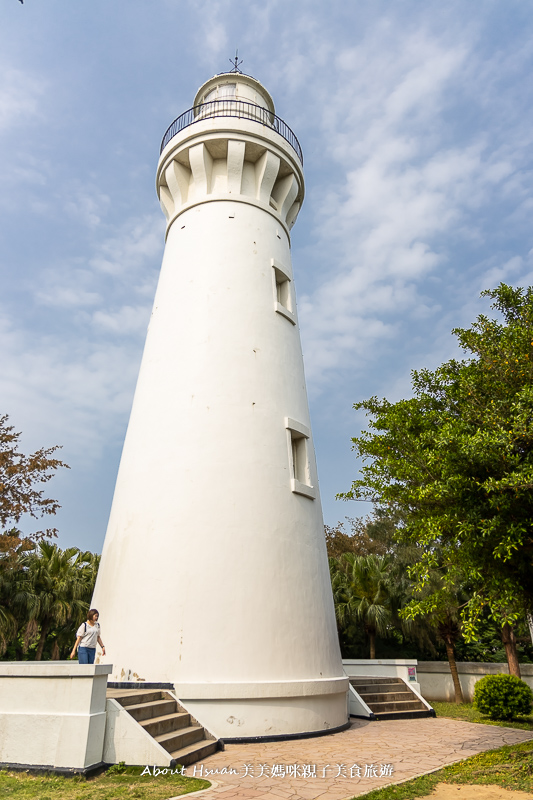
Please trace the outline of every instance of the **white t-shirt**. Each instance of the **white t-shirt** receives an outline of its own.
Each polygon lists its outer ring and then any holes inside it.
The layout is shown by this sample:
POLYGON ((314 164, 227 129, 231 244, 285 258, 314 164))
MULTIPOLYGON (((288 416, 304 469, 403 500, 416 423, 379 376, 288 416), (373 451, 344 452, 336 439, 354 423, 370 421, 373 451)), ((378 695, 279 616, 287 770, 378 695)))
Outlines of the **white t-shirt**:
POLYGON ((76 636, 82 638, 79 647, 96 648, 98 637, 101 635, 99 622, 97 622, 92 626, 87 622, 82 623, 77 631, 76 636))

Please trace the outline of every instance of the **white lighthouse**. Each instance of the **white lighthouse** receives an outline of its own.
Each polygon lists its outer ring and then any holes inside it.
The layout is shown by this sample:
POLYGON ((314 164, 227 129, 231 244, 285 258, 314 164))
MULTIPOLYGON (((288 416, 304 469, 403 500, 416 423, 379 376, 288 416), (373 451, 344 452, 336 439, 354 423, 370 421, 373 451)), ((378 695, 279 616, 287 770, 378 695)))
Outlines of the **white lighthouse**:
POLYGON ((304 196, 302 157, 296 136, 276 115, 272 98, 258 81, 237 71, 212 77, 199 89, 192 108, 176 120, 165 135, 157 171, 157 190, 168 222, 163 262, 119 472, 93 604, 99 609, 109 658, 114 663, 114 681, 171 682, 182 704, 216 735, 225 739, 315 733, 346 725, 348 684, 341 663, 328 568, 291 265, 290 234, 304 196))

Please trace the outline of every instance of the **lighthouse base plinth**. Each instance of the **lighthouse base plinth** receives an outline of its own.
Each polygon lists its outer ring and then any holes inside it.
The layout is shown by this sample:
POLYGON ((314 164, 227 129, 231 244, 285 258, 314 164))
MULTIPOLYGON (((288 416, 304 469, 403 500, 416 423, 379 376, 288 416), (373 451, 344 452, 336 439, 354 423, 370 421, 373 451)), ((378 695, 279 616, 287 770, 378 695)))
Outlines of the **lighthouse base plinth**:
POLYGON ((259 739, 317 735, 344 728, 348 722, 347 703, 348 680, 344 676, 339 678, 297 681, 242 683, 196 684, 177 684, 173 692, 182 706, 218 738, 228 740, 259 739))

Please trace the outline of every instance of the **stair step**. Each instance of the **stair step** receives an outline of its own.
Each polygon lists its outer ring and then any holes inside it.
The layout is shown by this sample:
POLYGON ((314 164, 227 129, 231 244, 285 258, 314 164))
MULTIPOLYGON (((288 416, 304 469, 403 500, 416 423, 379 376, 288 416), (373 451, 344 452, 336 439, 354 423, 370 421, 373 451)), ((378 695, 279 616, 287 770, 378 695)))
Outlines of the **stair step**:
POLYGON ((108 689, 107 696, 116 700, 124 707, 141 704, 147 702, 152 702, 162 699, 162 694, 160 690, 130 690, 108 689))
POLYGON ((375 714, 375 718, 378 720, 412 719, 429 718, 435 718, 435 713, 433 709, 427 709, 423 710, 382 712, 375 714))
POLYGON ((184 766, 186 766, 209 756, 216 752, 219 746, 218 740, 204 740, 201 742, 191 744, 181 749, 171 752, 171 756, 178 763, 184 766))
POLYGON ((159 735, 182 729, 190 726, 190 714, 183 712, 177 712, 156 717, 149 718, 140 722, 142 726, 151 736, 155 737, 159 735))
POLYGON ((206 740, 206 732, 201 725, 191 723, 190 714, 182 710, 175 699, 167 691, 142 689, 108 689, 107 696, 118 701, 137 723, 162 747, 167 751, 176 762, 186 766, 212 754, 220 747, 220 741, 210 738, 206 740))
POLYGON ((127 707, 127 710, 135 720, 139 722, 143 720, 153 719, 162 716, 174 713, 176 713, 176 701, 172 699, 168 700, 158 700, 146 703, 142 703, 137 705, 131 705, 127 707))
POLYGON ((426 706, 417 699, 389 702, 366 703, 374 713, 397 711, 403 711, 426 710, 426 706))
POLYGON ((436 712, 426 706, 407 683, 400 678, 359 676, 355 678, 350 677, 350 684, 365 703, 377 719, 390 719, 434 717, 436 712))
POLYGON ((205 740, 205 733, 203 727, 197 725, 184 728, 178 731, 174 731, 153 737, 162 747, 169 752, 180 750, 192 744, 205 740))
POLYGON ((401 684, 395 683, 371 684, 355 684, 350 682, 354 689, 360 694, 380 693, 399 692, 405 691, 410 692, 411 690, 402 682, 401 684))
POLYGON ((349 679, 352 684, 360 683, 369 684, 382 684, 386 683, 397 684, 403 684, 404 682, 401 678, 395 677, 382 677, 360 676, 356 676, 354 677, 350 677, 349 679))
POLYGON ((357 692, 360 696, 368 705, 374 703, 382 702, 399 701, 405 700, 413 698, 413 694, 408 691, 403 692, 377 693, 369 693, 357 692))

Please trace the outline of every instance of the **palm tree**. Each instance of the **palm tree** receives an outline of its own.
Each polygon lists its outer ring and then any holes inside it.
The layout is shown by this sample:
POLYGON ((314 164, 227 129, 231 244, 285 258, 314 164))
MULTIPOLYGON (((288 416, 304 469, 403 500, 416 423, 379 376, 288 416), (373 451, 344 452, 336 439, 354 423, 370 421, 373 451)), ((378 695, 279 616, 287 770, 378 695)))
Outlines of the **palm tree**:
POLYGON ((332 570, 332 584, 337 620, 342 627, 349 621, 361 622, 369 638, 371 660, 376 658, 376 635, 384 635, 392 620, 393 594, 390 578, 391 559, 389 555, 381 556, 375 555, 357 556, 352 553, 344 553, 339 560, 329 559, 332 570))
POLYGON ((3 655, 8 645, 15 637, 18 631, 18 622, 10 601, 14 594, 16 581, 18 574, 17 570, 11 567, 10 569, 0 569, 0 654, 3 655))
MULTIPOLYGON (((430 601, 426 608, 425 613, 414 616, 409 613, 409 601, 404 607, 402 614, 408 635, 415 639, 422 639, 425 629, 430 628, 435 632, 437 639, 444 643, 449 666, 454 688, 455 702, 462 705, 464 700, 456 662, 455 649, 456 643, 461 637, 460 607, 465 604, 460 601, 464 591, 459 582, 452 588, 444 583, 441 570, 435 569, 430 572, 425 590, 416 596, 417 601, 423 603, 428 596, 430 601)), ((414 597, 412 591, 408 591, 405 599, 412 601, 414 597)))
MULTIPOLYGON (((41 660, 47 637, 53 628, 63 628, 69 624, 74 627, 81 623, 89 607, 99 557, 89 552, 82 552, 77 548, 73 547, 62 550, 56 545, 49 542, 40 542, 35 553, 24 558, 24 575, 19 585, 16 600, 17 604, 25 607, 28 620, 25 631, 25 646, 37 639, 37 646, 35 660, 41 660)), ((59 658, 59 648, 54 646, 53 657, 59 658)))
POLYGON ((22 563, 24 555, 35 548, 35 543, 25 537, 16 528, 0 534, 0 656, 4 654, 9 644, 15 640, 21 628, 25 625, 26 621, 24 610, 17 602, 18 588, 23 575, 23 567, 22 563))

